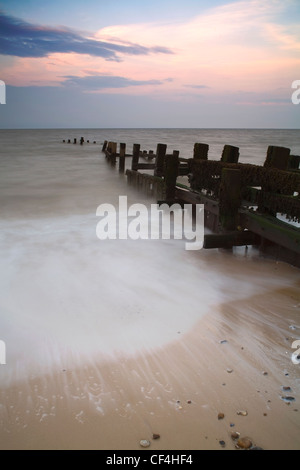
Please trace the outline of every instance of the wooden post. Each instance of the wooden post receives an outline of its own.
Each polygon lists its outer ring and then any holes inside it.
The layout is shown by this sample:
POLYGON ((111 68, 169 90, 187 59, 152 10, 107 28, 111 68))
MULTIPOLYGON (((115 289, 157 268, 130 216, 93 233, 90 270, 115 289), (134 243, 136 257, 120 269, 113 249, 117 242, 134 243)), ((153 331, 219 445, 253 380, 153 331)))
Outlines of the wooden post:
POLYGON ((73 143, 76 144, 77 144, 77 139, 75 137, 73 143))
POLYGON ((156 154, 155 165, 154 176, 162 177, 164 173, 164 165, 166 152, 167 146, 166 144, 161 144, 160 142, 157 146, 156 154))
POLYGON ((102 147, 102 152, 105 152, 106 149, 108 144, 107 140, 105 140, 102 147))
POLYGON ((173 151, 173 155, 167 155, 165 158, 165 173, 166 195, 166 200, 167 202, 171 202, 175 200, 176 180, 178 175, 179 159, 179 151, 173 151))
POLYGON ((126 143, 120 143, 120 149, 119 166, 119 171, 120 173, 124 173, 125 167, 125 161, 126 147, 126 143))
POLYGON ((299 169, 300 161, 300 156, 292 155, 290 155, 288 167, 288 169, 293 170, 297 170, 299 169))
POLYGON ((229 145, 225 145, 222 152, 221 161, 227 163, 238 163, 239 157, 239 148, 234 146, 229 145))
POLYGON ((84 139, 82 136, 80 139, 80 145, 83 145, 84 141, 84 139))
POLYGON ((274 168, 282 170, 286 170, 288 167, 290 156, 290 149, 283 147, 269 146, 267 152, 266 161, 265 159, 264 166, 266 168, 274 168))
POLYGON ((207 160, 208 158, 208 154, 209 146, 208 144, 200 143, 195 143, 194 146, 193 154, 193 158, 196 159, 207 160))
POLYGON ((111 142, 111 156, 110 161, 111 159, 111 164, 114 166, 116 163, 117 145, 117 143, 115 142, 111 142))
POLYGON ((140 153, 140 144, 134 144, 133 147, 132 168, 131 166, 131 168, 132 170, 137 171, 138 169, 138 165, 140 153))
MULTIPOLYGON (((288 168, 290 157, 290 149, 283 147, 269 146, 267 150, 266 161, 265 159, 264 166, 265 168, 269 169, 273 168, 281 170, 287 170, 288 168)), ((260 201, 258 205, 258 210, 263 213, 271 215, 276 218, 276 212, 272 211, 264 206, 264 193, 270 192, 270 187, 266 182, 261 188, 261 194, 260 201)))
POLYGON ((222 170, 220 191, 219 212, 219 218, 222 231, 229 231, 236 230, 238 223, 238 210, 240 206, 241 202, 241 171, 237 169, 223 168, 222 170))
POLYGON ((71 142, 71 139, 68 139, 68 144, 72 143, 71 142))

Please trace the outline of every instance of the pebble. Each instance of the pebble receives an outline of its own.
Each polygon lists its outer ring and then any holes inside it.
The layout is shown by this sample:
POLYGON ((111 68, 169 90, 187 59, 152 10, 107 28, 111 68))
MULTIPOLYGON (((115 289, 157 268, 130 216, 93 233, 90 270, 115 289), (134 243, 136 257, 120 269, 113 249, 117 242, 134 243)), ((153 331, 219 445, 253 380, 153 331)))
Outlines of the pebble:
POLYGON ((239 439, 240 435, 240 433, 238 432, 232 432, 231 434, 231 438, 234 440, 239 439))
POLYGON ((234 372, 233 371, 233 369, 227 368, 227 372, 230 373, 234 372))
POLYGON ((152 440, 156 440, 160 438, 160 435, 158 434, 153 434, 152 438, 154 439, 152 440))
POLYGON ((218 420, 220 420, 224 419, 225 416, 224 413, 219 413, 218 416, 218 420))
POLYGON ((281 399, 287 403, 289 404, 294 401, 295 401, 295 398, 291 396, 281 396, 281 399))
POLYGON ((220 440, 219 443, 223 448, 224 446, 225 448, 226 444, 224 440, 220 440))
POLYGON ((248 412, 246 411, 239 411, 238 410, 237 415, 246 416, 248 415, 248 412))
POLYGON ((282 390, 285 391, 291 391, 291 387, 287 386, 282 386, 282 390))
POLYGON ((245 437, 243 438, 239 438, 237 442, 237 446, 240 448, 245 449, 250 449, 248 448, 252 447, 252 442, 249 438, 245 437))
POLYGON ((221 339, 220 344, 224 344, 228 342, 227 340, 222 340, 221 339))
POLYGON ((268 374, 268 372, 264 371, 263 374, 265 376, 269 375, 268 374))
POLYGON ((150 446, 150 441, 148 440, 141 440, 140 443, 141 447, 142 447, 146 448, 150 446))
POLYGON ((189 400, 188 399, 187 404, 191 404, 192 402, 193 401, 189 400))
POLYGON ((252 450, 250 451, 255 450, 253 451, 260 450, 265 450, 263 448, 256 446, 251 447, 249 450, 252 450))

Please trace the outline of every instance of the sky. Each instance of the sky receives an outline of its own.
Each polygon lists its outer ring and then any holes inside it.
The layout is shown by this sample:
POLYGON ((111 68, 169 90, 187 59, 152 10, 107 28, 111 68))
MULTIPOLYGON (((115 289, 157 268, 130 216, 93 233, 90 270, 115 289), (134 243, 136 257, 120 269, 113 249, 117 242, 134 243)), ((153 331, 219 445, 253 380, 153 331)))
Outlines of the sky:
POLYGON ((300 79, 300 0, 81 0, 0 0, 0 81, 0 103, 5 89, 5 104, 0 104, 0 128, 233 128, 300 128, 300 106, 292 102, 292 83, 300 79))

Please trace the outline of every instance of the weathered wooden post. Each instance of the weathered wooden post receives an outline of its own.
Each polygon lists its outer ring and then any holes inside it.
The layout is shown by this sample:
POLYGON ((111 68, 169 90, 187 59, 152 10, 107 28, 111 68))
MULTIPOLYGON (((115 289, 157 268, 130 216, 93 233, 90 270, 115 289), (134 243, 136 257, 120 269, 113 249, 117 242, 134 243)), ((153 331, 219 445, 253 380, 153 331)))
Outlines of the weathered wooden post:
POLYGON ((237 169, 223 168, 222 170, 221 179, 219 201, 219 219, 222 231, 232 231, 237 229, 238 223, 238 210, 240 206, 241 202, 241 171, 237 169))
POLYGON ((170 202, 174 201, 175 197, 176 186, 176 182, 178 174, 179 160, 179 151, 173 151, 173 155, 166 155, 165 160, 165 174, 166 196, 166 202, 170 202))
POLYGON ((134 144, 133 147, 133 151, 132 164, 131 169, 135 171, 139 170, 138 169, 138 167, 140 152, 140 144, 134 144))
POLYGON ((82 136, 80 139, 80 145, 83 145, 84 141, 84 139, 82 136))
POLYGON ((266 159, 264 163, 264 167, 267 168, 274 168, 282 170, 286 170, 288 167, 290 156, 290 149, 283 147, 269 146, 267 152, 266 159))
POLYGON ((117 143, 115 142, 111 142, 111 156, 110 158, 111 164, 113 167, 116 163, 117 146, 117 143))
POLYGON ((119 171, 120 173, 124 173, 125 167, 125 161, 126 147, 126 143, 120 143, 120 149, 119 166, 119 171))
MULTIPOLYGON (((290 149, 284 147, 268 146, 266 158, 264 164, 264 168, 269 169, 287 170, 288 168, 290 157, 290 149)), ((272 192, 272 184, 264 183, 261 188, 262 189, 258 206, 259 211, 276 217, 276 212, 272 211, 267 207, 265 207, 264 201, 267 197, 267 193, 272 192)), ((278 188, 278 192, 280 192, 280 188, 278 188)))
POLYGON ((193 154, 193 158, 196 159, 206 160, 208 159, 208 155, 209 145, 204 143, 195 143, 194 145, 193 154))
POLYGON ((299 169, 300 161, 300 156, 294 155, 290 155, 288 167, 288 169, 293 170, 297 170, 299 169))
POLYGON ((102 152, 105 152, 106 149, 108 144, 107 140, 105 140, 102 147, 102 152))
POLYGON ((229 145, 225 145, 222 152, 221 161, 225 163, 238 163, 239 157, 239 148, 234 146, 229 145))
POLYGON ((71 142, 71 139, 68 139, 68 144, 72 143, 71 142))
POLYGON ((77 139, 75 137, 73 143, 76 144, 77 144, 77 139))
POLYGON ((156 156, 155 163, 154 176, 162 177, 164 174, 164 168, 165 158, 167 146, 168 145, 164 144, 158 143, 160 144, 157 144, 156 156))

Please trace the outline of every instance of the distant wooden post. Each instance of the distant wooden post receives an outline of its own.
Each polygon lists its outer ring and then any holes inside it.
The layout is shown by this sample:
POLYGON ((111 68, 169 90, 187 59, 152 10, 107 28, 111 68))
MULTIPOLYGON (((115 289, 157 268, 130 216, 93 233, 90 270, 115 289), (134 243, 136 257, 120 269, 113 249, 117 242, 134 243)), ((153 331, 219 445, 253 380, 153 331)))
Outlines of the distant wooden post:
POLYGON ((240 206, 241 202, 241 171, 237 169, 223 168, 221 176, 220 195, 219 208, 219 216, 221 227, 224 231, 229 231, 236 230, 238 223, 238 210, 240 206))
POLYGON ((194 146, 193 154, 193 158, 196 159, 206 160, 208 159, 208 155, 209 145, 204 143, 195 143, 194 146))
POLYGON ((84 139, 82 136, 80 139, 80 145, 83 145, 84 141, 84 139))
POLYGON ((107 143, 108 144, 107 140, 105 140, 102 147, 102 152, 106 152, 105 151, 107 147, 107 143))
POLYGON ((124 173, 125 167, 125 161, 126 147, 126 143, 120 143, 120 149, 119 166, 119 171, 120 173, 124 173))
POLYGON ((71 139, 68 139, 68 144, 72 143, 71 142, 71 139))
POLYGON ((179 151, 173 151, 173 155, 166 155, 165 160, 165 174, 166 196, 166 201, 171 202, 175 199, 176 183, 177 178, 178 174, 179 160, 179 151))
POLYGON ((222 152, 221 161, 227 163, 238 163, 239 157, 239 148, 234 146, 229 145, 225 145, 222 152))
POLYGON ((164 174, 164 165, 166 152, 167 146, 168 145, 164 144, 158 143, 160 144, 157 144, 156 156, 155 163, 154 176, 162 177, 164 174))
POLYGON ((110 161, 111 159, 111 164, 114 165, 116 164, 117 145, 117 143, 115 142, 111 142, 111 154, 110 161))
POLYGON ((288 168, 290 156, 290 149, 283 147, 269 146, 267 152, 266 161, 265 159, 264 166, 266 168, 274 168, 282 170, 286 170, 288 168))
POLYGON ((76 144, 77 144, 77 139, 75 137, 73 143, 76 144))
POLYGON ((140 153, 140 144, 134 144, 133 147, 132 168, 131 166, 131 168, 132 170, 136 171, 138 170, 138 166, 140 153))

